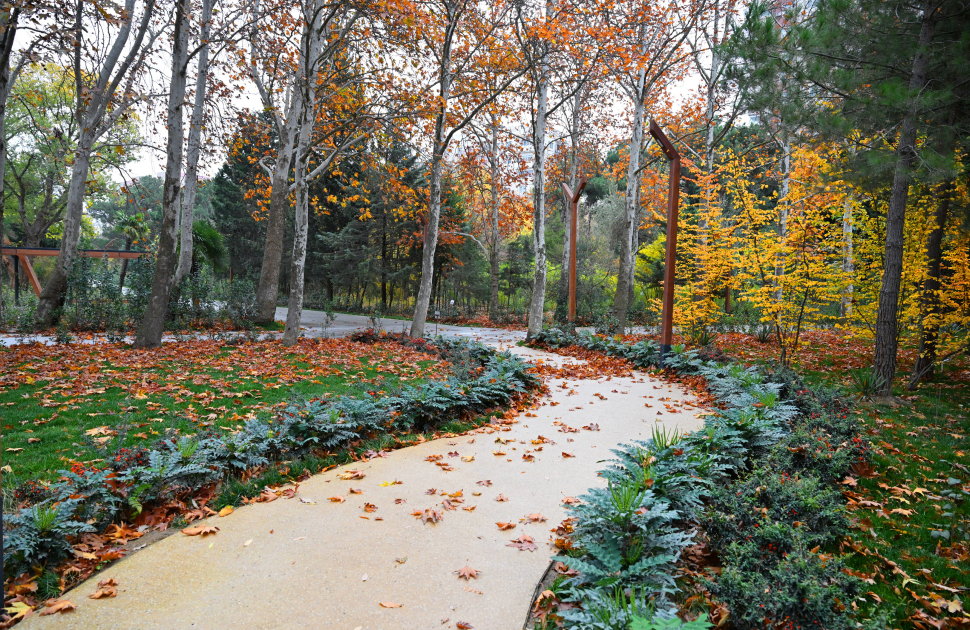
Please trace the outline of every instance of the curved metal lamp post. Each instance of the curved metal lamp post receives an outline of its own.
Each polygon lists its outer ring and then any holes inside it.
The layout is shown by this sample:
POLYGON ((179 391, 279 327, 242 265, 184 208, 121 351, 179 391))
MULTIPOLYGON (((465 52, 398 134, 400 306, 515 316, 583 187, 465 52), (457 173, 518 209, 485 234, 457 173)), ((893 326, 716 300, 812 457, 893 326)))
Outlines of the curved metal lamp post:
POLYGON ((660 350, 661 354, 660 364, 663 368, 665 358, 670 352, 672 339, 676 249, 679 208, 680 168, 680 155, 655 120, 650 119, 649 134, 657 140, 670 164, 667 218, 666 248, 661 326, 660 350))

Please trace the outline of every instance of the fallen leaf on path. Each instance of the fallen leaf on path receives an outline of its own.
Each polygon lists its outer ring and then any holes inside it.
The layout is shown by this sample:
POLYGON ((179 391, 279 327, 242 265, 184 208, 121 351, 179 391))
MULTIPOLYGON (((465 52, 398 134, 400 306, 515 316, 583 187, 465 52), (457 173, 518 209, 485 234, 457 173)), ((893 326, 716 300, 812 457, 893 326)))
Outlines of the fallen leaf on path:
POLYGON ((253 540, 254 539, 249 539, 245 542, 244 542, 243 546, 246 547, 252 544, 253 540))
POLYGON ((378 509, 376 505, 369 503, 365 503, 364 506, 364 510, 369 513, 375 512, 378 509))
POLYGON ((575 455, 567 452, 562 452, 562 456, 565 458, 571 458, 575 457, 575 455))
POLYGON ((470 511, 468 512, 474 511, 477 506, 466 506, 462 508, 465 511, 470 511))
POLYGON ((364 490, 351 488, 348 490, 349 494, 362 494, 364 490))
POLYGON ((393 480, 395 481, 385 481, 379 484, 382 487, 384 487, 396 485, 400 485, 404 482, 402 482, 398 480, 393 480))
POLYGON ((524 534, 517 539, 514 539, 511 544, 507 545, 508 546, 517 548, 521 550, 535 551, 538 547, 534 542, 533 538, 524 534))
POLYGON ((224 507, 219 511, 218 516, 221 517, 226 517, 234 512, 233 506, 229 505, 224 507))
POLYGON ((380 602, 379 605, 384 608, 401 608, 403 604, 392 602, 380 602))
POLYGON ((442 513, 438 511, 430 509, 427 509, 423 511, 417 510, 412 512, 412 516, 421 519, 424 524, 430 522, 434 524, 443 519, 442 513))
POLYGON ((197 536, 199 535, 204 536, 217 533, 220 528, 210 525, 199 525, 201 526, 183 529, 182 533, 189 536, 197 536))
POLYGON ((113 577, 108 579, 99 581, 97 591, 88 597, 92 599, 99 599, 105 597, 115 597, 117 594, 117 589, 118 583, 113 577))
POLYGON ((436 488, 430 488, 424 493, 427 495, 433 495, 438 493, 436 492, 438 492, 436 488))
POLYGON ((45 606, 45 610, 40 613, 43 616, 74 611, 76 607, 74 604, 67 600, 48 600, 45 606))
POLYGON ((335 497, 330 497, 327 499, 331 502, 337 503, 341 503, 345 502, 345 498, 342 496, 333 496, 335 497))
POLYGON ((499 528, 499 529, 504 531, 512 529, 516 527, 516 524, 508 522, 497 522, 496 524, 499 528))
POLYGON ((493 500, 500 502, 505 502, 509 500, 509 499, 502 494, 500 494, 493 500))
POLYGON ((576 505, 580 503, 580 500, 574 497, 567 497, 563 499, 562 503, 568 505, 576 505))
POLYGON ((456 627, 460 630, 473 630, 473 626, 469 623, 460 621, 456 623, 456 627))
POLYGON ((362 479, 366 476, 362 471, 356 470, 349 470, 338 475, 338 478, 344 480, 362 479))
POLYGON ((466 566, 456 571, 460 579, 461 578, 468 580, 473 578, 477 579, 477 575, 481 572, 468 566, 466 566))
POLYGON ((316 501, 307 500, 302 497, 300 497, 300 503, 306 504, 309 505, 316 505, 316 501))
POLYGON ((539 513, 534 513, 526 516, 524 520, 535 523, 538 522, 544 522, 548 519, 539 513))
POLYGON ((398 498, 394 500, 395 505, 396 504, 402 504, 406 503, 406 499, 400 498, 398 498))
POLYGON ((470 456, 465 456, 461 457, 462 461, 467 462, 469 462, 474 461, 475 457, 474 455, 468 455, 470 456))

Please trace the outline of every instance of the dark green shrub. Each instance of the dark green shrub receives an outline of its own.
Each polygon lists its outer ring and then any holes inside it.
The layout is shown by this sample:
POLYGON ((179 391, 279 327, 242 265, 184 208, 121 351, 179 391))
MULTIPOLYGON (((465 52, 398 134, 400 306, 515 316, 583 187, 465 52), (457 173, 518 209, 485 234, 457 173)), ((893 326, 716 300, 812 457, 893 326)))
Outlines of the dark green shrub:
POLYGON ((846 614, 846 607, 861 591, 861 581, 842 572, 843 564, 839 558, 811 552, 803 545, 797 545, 774 564, 758 566, 757 561, 762 552, 754 542, 730 544, 723 554, 724 568, 718 579, 707 583, 707 587, 716 598, 729 607, 732 626, 735 630, 762 630, 766 628, 789 629, 847 630, 856 628, 856 622, 846 614))
POLYGON ((728 487, 716 489, 710 502, 711 513, 705 528, 715 548, 721 549, 732 542, 746 540, 763 540, 765 544, 788 552, 792 543, 768 537, 780 532, 774 525, 783 524, 784 536, 794 539, 793 529, 799 530, 797 537, 810 547, 828 544, 848 532, 848 522, 844 512, 844 501, 839 493, 810 476, 790 475, 785 472, 761 469, 728 487))
POLYGON ((44 503, 22 509, 17 513, 4 519, 5 532, 4 539, 4 565, 13 569, 13 575, 18 575, 35 567, 53 566, 71 555, 72 547, 70 539, 82 533, 95 531, 94 527, 78 519, 78 509, 82 501, 78 499, 68 499, 55 505, 44 503))

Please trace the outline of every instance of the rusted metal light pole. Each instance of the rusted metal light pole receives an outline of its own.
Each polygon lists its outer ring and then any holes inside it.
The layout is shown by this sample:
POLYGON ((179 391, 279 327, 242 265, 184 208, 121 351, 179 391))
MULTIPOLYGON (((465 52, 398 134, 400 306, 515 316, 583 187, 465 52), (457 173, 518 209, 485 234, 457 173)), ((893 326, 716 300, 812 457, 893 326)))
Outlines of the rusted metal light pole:
POLYGON ((665 357, 669 354, 672 341, 676 248, 679 207, 680 171, 680 155, 655 120, 650 119, 649 133, 657 140, 670 163, 667 220, 666 247, 660 345, 660 366, 664 365, 665 357))
POLYGON ((566 183, 562 183, 562 187, 565 197, 569 204, 570 238, 570 246, 568 288, 568 320, 571 324, 575 324, 576 312, 576 256, 578 201, 587 183, 587 177, 582 177, 574 194, 566 183))

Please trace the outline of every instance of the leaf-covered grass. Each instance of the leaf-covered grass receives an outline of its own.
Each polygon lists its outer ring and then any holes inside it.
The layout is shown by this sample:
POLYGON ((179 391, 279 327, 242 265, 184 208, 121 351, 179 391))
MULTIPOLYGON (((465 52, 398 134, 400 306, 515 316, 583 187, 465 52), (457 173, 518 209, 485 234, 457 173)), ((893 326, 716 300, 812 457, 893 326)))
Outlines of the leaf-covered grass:
POLYGON ((0 352, 0 409, 5 465, 11 467, 2 478, 5 492, 28 480, 51 480, 72 461, 91 462, 122 446, 147 445, 172 434, 190 435, 205 429, 233 432, 245 419, 273 412, 293 399, 346 395, 361 395, 405 384, 417 384, 442 374, 447 368, 435 357, 393 344, 368 345, 333 339, 301 341, 299 345, 288 349, 276 342, 262 342, 223 347, 218 341, 193 341, 169 344, 154 350, 137 350, 118 344, 48 346, 20 346, 0 352))
POLYGON ((848 562, 870 586, 867 600, 888 613, 894 628, 935 628, 933 619, 960 618, 970 626, 970 616, 964 610, 970 579, 970 458, 968 407, 970 403, 970 388, 965 371, 961 380, 950 372, 922 386, 909 407, 868 406, 860 410, 875 449, 872 478, 858 478, 856 487, 845 483, 856 526, 844 550, 856 552, 848 562))

